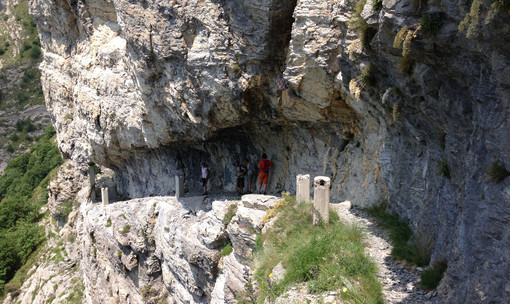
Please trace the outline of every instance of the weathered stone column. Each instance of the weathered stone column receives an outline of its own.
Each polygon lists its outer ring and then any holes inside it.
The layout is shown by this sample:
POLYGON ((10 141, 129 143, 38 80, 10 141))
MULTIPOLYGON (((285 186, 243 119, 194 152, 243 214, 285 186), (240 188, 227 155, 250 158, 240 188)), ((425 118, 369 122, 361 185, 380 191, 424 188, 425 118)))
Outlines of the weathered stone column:
POLYGON ((182 197, 184 193, 183 178, 180 176, 176 175, 175 178, 175 194, 176 198, 182 197))
POLYGON ((330 178, 322 176, 314 177, 314 208, 313 221, 314 225, 320 224, 319 214, 325 224, 329 223, 329 213, 330 191, 330 178))
POLYGON ((104 187, 106 188, 101 188, 101 194, 102 202, 104 205, 108 205, 109 203, 108 191, 108 187, 104 187))
POLYGON ((299 202, 309 202, 310 200, 310 174, 302 175, 301 174, 296 176, 296 201, 299 202))
POLYGON ((94 203, 96 199, 95 188, 95 172, 94 167, 93 165, 89 165, 88 171, 89 177, 90 194, 90 198, 94 203))

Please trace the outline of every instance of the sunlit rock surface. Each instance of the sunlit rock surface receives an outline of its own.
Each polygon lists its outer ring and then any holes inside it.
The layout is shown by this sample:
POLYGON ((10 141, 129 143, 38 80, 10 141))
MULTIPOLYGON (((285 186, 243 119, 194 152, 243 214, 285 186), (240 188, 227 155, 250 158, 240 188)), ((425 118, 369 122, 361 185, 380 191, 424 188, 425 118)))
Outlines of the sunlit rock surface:
MULTIPOLYGON (((390 209, 409 221, 416 234, 431 249, 432 261, 446 259, 449 267, 439 289, 450 303, 469 302, 477 303, 500 302, 510 297, 510 231, 510 181, 493 182, 487 173, 492 163, 498 159, 510 169, 509 105, 510 93, 510 23, 508 14, 503 10, 489 23, 479 22, 478 35, 469 40, 457 27, 471 8, 466 2, 428 1, 427 5, 416 7, 409 1, 383 1, 381 9, 374 10, 368 0, 361 13, 369 29, 364 36, 349 27, 356 1, 311 0, 289 1, 266 0, 214 1, 148 1, 137 3, 125 1, 56 1, 32 0, 31 11, 38 23, 44 55, 42 80, 47 104, 54 117, 60 148, 66 156, 82 163, 95 163, 113 168, 118 193, 134 198, 173 194, 173 175, 183 174, 186 188, 194 193, 202 190, 199 178, 200 161, 207 162, 211 173, 210 190, 235 190, 232 161, 246 157, 255 163, 265 151, 274 163, 269 186, 271 191, 294 190, 296 174, 322 175, 331 177, 332 201, 350 200, 356 207, 386 201, 390 209), (403 50, 392 47, 395 35, 402 26, 419 23, 423 13, 441 13, 442 26, 436 37, 419 30, 410 47, 411 64, 399 71, 403 50), (370 67, 369 79, 361 76, 370 67)), ((210 297, 205 291, 181 283, 171 292, 201 299, 210 297)), ((204 272, 195 279, 209 286, 213 284, 204 260, 204 272)), ((125 267, 134 267, 132 258, 123 258, 125 267)), ((84 216, 84 221, 93 222, 97 218, 84 216)), ((107 259, 116 259, 113 251, 107 259)), ((215 258, 206 254, 208 262, 215 258)))

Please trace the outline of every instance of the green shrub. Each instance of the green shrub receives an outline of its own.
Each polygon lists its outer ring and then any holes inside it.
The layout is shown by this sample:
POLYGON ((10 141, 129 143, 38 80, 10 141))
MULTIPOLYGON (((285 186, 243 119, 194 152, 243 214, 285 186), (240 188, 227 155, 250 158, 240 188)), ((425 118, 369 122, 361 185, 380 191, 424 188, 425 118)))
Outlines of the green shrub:
POLYGON ((420 274, 420 280, 419 284, 422 289, 429 290, 435 289, 438 286, 444 275, 444 273, 447 269, 447 265, 446 261, 440 261, 435 263, 432 267, 427 269, 420 274))
POLYGON ((221 256, 227 256, 231 254, 233 250, 232 245, 233 244, 229 243, 221 250, 221 253, 220 251, 221 256))
POLYGON ((35 130, 35 127, 31 121, 30 118, 28 118, 24 120, 18 120, 15 125, 17 131, 21 131, 20 132, 24 130, 28 132, 31 132, 35 130))
POLYGON ((382 0, 372 0, 372 6, 373 10, 378 10, 382 8, 382 0))
POLYGON ((30 57, 34 59, 39 59, 41 56, 41 50, 39 46, 34 46, 30 51, 30 57))
POLYGON ((497 183, 503 180, 510 175, 510 172, 506 169, 504 165, 500 160, 493 161, 488 171, 488 174, 492 181, 493 181, 497 183))
POLYGON ((421 30, 422 32, 428 35, 433 36, 437 35, 441 29, 442 25, 442 21, 441 14, 439 13, 424 13, 420 20, 421 30))
POLYGON ((0 56, 4 54, 5 52, 5 51, 1 46, 0 48, 0 56))
POLYGON ((21 52, 27 51, 28 50, 32 48, 32 46, 28 41, 24 41, 22 45, 21 52))
POLYGON ((15 97, 18 102, 22 103, 26 102, 29 98, 29 97, 26 93, 22 92, 18 92, 15 97))
POLYGON ((13 142, 17 142, 19 140, 19 136, 15 133, 14 133, 8 138, 13 142))
POLYGON ((30 82, 32 80, 38 78, 39 74, 39 71, 36 69, 28 69, 24 71, 24 74, 22 78, 22 82, 25 84, 30 82))
POLYGON ((112 226, 112 222, 110 217, 109 219, 108 217, 107 222, 105 226, 106 227, 111 227, 112 226))
POLYGON ((443 160, 441 160, 438 164, 439 174, 444 177, 448 179, 452 178, 451 177, 447 160, 445 159, 443 160))
POLYGON ((392 253, 393 256, 398 259, 407 261, 418 266, 427 266, 430 260, 430 253, 428 249, 428 244, 421 244, 417 243, 408 224, 404 222, 395 214, 388 213, 386 210, 387 204, 385 202, 370 207, 364 210, 370 215, 378 219, 377 225, 388 231, 390 240, 393 246, 392 253))
POLYGON ((101 174, 101 170, 100 167, 95 164, 94 163, 93 169, 94 167, 94 172, 96 175, 101 174))
POLYGON ((7 149, 7 150, 9 153, 13 153, 15 150, 13 146, 11 145, 13 144, 8 144, 7 149))

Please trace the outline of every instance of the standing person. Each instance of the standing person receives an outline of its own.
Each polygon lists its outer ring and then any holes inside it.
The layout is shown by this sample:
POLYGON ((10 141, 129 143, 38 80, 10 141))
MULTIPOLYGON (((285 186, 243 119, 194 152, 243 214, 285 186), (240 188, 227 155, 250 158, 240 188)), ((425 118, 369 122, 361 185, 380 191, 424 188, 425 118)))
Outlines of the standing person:
POLYGON ((237 188, 239 194, 243 194, 244 184, 244 177, 246 173, 246 169, 244 166, 240 165, 239 161, 235 161, 234 165, 235 167, 235 174, 237 178, 236 184, 237 188))
POLYGON ((252 183, 253 181, 256 177, 256 171, 254 167, 249 161, 246 157, 244 160, 244 166, 245 166, 247 170, 248 184, 248 193, 252 193, 252 183))
POLYGON ((203 191, 202 195, 207 195, 207 182, 209 173, 208 168, 207 168, 205 163, 203 161, 201 164, 201 179, 203 186, 203 191))
POLYGON ((264 183, 264 189, 263 193, 267 195, 267 186, 269 174, 269 168, 274 166, 273 165, 271 161, 267 159, 267 156, 264 152, 262 155, 262 160, 259 162, 258 167, 261 170, 259 174, 259 193, 262 193, 262 183, 264 183))

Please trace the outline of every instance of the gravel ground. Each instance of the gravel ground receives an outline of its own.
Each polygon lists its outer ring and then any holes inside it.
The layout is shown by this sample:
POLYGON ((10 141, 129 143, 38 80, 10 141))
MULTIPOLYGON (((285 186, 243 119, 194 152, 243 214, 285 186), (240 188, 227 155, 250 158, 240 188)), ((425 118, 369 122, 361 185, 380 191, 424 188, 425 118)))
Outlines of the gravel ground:
POLYGON ((391 255, 392 248, 386 233, 375 226, 376 220, 359 210, 350 208, 350 203, 341 203, 339 209, 339 215, 343 218, 351 222, 355 222, 367 230, 366 250, 367 254, 378 264, 379 268, 378 276, 383 287, 383 292, 386 303, 413 304, 417 303, 438 304, 444 303, 436 291, 427 291, 420 289, 418 285, 420 271, 424 270, 413 266, 408 266, 395 262, 391 255))

